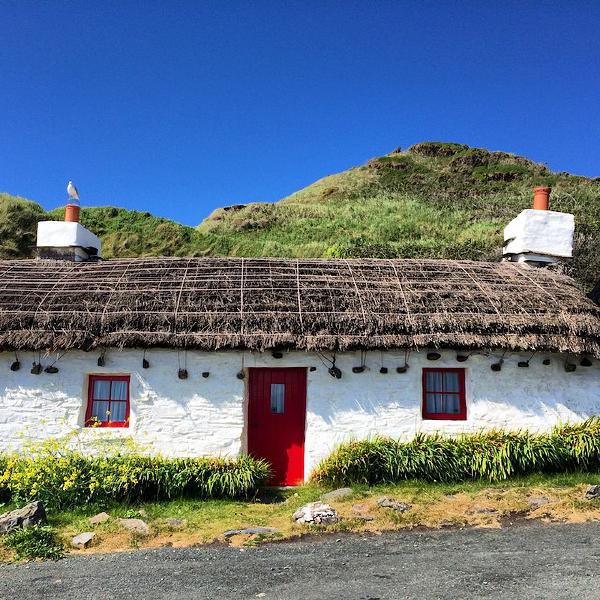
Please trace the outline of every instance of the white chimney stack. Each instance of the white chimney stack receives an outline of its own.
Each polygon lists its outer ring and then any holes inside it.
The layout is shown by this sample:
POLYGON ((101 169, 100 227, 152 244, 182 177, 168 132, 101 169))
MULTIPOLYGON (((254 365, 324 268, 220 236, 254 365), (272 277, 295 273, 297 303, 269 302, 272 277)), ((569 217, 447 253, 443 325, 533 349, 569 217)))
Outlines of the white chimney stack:
POLYGON ((79 223, 79 216, 80 212, 78 192, 70 181, 68 187, 69 200, 65 210, 65 221, 42 221, 38 223, 37 234, 37 252, 39 258, 74 261, 79 262, 90 260, 96 260, 100 258, 101 243, 99 238, 79 223))
POLYGON ((503 252, 504 260, 516 262, 523 262, 537 266, 543 266, 555 263, 564 258, 572 258, 572 253, 574 230, 574 216, 570 214, 548 210, 549 202, 550 188, 544 187, 534 188, 534 208, 524 210, 504 228, 504 248, 503 252))

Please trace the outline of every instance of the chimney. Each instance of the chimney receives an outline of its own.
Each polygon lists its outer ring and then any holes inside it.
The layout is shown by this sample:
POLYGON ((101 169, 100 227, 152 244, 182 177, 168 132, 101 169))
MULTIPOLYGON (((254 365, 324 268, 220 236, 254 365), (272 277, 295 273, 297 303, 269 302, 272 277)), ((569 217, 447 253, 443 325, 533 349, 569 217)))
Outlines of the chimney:
POLYGON ((80 204, 71 203, 67 204, 65 210, 65 222, 70 222, 79 223, 80 215, 80 204))
POLYGON ((549 199, 551 191, 550 187, 539 186, 534 188, 534 192, 533 209, 538 210, 549 210, 549 199))
POLYGON ((65 221, 42 221, 38 223, 37 236, 37 252, 38 258, 80 262, 100 259, 101 243, 99 238, 79 223, 80 208, 78 199, 70 198, 65 210, 65 221))
POLYGON ((572 250, 574 230, 574 215, 549 210, 549 199, 552 188, 542 186, 534 188, 533 208, 524 210, 504 228, 504 239, 503 260, 525 263, 535 266, 544 266, 557 263, 559 260, 572 257, 572 250))

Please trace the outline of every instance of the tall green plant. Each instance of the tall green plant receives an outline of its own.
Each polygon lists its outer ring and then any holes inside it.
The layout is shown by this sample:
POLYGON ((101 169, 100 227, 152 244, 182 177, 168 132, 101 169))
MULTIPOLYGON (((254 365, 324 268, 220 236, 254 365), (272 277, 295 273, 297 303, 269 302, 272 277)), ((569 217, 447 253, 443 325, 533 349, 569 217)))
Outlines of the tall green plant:
POLYGON ((101 455, 87 454, 83 450, 70 448, 66 439, 52 439, 31 447, 26 454, 14 454, 0 458, 0 494, 19 504, 39 499, 50 507, 58 508, 79 506, 87 503, 111 500, 124 501, 159 500, 186 496, 198 498, 241 497, 252 495, 269 478, 269 465, 265 462, 245 455, 236 459, 214 458, 169 458, 158 455, 148 456, 135 451, 109 452, 101 455))
POLYGON ((472 479, 499 481, 515 476, 540 472, 549 473, 566 472, 579 470, 596 471, 600 469, 600 418, 593 418, 581 423, 559 426, 547 433, 535 434, 525 431, 509 431, 495 430, 459 435, 452 437, 435 434, 417 434, 413 440, 406 442, 381 437, 367 440, 349 442, 340 446, 317 467, 312 478, 317 482, 337 484, 365 483, 369 484, 397 482, 402 480, 413 479, 428 481, 462 481, 472 479))

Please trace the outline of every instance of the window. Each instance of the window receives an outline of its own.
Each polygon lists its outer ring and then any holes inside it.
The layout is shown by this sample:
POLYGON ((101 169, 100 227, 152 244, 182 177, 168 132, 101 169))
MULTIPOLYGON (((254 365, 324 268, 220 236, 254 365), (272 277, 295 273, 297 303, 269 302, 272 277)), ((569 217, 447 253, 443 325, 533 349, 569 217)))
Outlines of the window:
POLYGON ((285 409, 285 384, 271 384, 271 390, 270 405, 272 414, 283 414, 285 409))
POLYGON ((89 375, 88 402, 85 425, 93 427, 128 427, 130 408, 129 387, 130 379, 129 375, 89 375))
POLYGON ((422 415, 424 419, 466 420, 465 373, 465 369, 440 369, 424 368, 422 378, 423 398, 422 415))

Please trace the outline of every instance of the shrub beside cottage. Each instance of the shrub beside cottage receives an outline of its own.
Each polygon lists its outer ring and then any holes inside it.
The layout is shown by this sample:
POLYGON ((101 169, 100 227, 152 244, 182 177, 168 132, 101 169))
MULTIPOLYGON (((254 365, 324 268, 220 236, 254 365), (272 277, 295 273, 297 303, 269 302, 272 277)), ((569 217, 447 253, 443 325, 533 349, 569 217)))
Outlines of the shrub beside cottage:
POLYGON ((0 450, 19 449, 25 440, 44 439, 79 428, 88 437, 131 438, 155 452, 171 456, 237 456, 248 452, 273 464, 273 484, 298 484, 342 441, 380 435, 407 440, 419 432, 453 433, 495 428, 547 431, 559 423, 581 421, 600 412, 600 311, 556 265, 571 254, 573 216, 547 210, 549 189, 539 188, 533 209, 521 213, 506 229, 505 260, 499 263, 452 260, 365 259, 347 260, 203 258, 147 258, 101 261, 99 239, 79 224, 76 210, 68 211, 70 222, 40 222, 38 234, 39 259, 0 261, 0 450))

